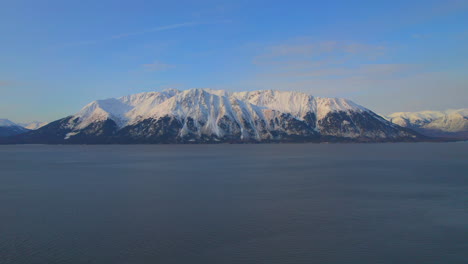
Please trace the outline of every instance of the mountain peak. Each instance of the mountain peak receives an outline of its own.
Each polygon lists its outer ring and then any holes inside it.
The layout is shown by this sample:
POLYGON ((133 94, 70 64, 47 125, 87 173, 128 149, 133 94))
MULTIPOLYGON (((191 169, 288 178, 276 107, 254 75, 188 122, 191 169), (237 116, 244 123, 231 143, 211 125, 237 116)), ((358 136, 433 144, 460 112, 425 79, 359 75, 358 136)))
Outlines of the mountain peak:
POLYGON ((17 135, 24 133, 29 130, 7 119, 0 119, 0 137, 5 137, 17 135))
POLYGON ((3 127, 17 126, 17 124, 13 122, 8 119, 0 119, 0 126, 3 127))
POLYGON ((23 123, 19 123, 17 124, 27 129, 34 130, 44 126, 48 124, 47 122, 36 121, 32 121, 32 122, 23 123))
POLYGON ((173 88, 168 88, 160 92, 163 93, 164 93, 168 95, 172 96, 181 92, 180 90, 173 88))

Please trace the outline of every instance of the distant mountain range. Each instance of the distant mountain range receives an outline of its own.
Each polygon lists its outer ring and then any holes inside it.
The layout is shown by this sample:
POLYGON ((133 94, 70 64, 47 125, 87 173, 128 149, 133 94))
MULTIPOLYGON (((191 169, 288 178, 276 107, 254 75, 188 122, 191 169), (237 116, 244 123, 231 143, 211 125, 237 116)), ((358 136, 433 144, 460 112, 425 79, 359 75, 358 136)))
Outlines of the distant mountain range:
POLYGON ((29 130, 21 126, 16 124, 13 122, 7 119, 0 119, 0 137, 7 137, 24 133, 28 131, 30 131, 29 130))
POLYGON ((43 122, 35 121, 27 123, 15 123, 7 119, 0 119, 0 137, 4 137, 16 135, 40 128, 48 124, 47 122, 43 122))
POLYGON ((407 112, 402 112, 394 113, 388 116, 388 120, 400 126, 409 128, 427 136, 436 137, 444 137, 451 138, 468 139, 468 109, 459 109, 457 110, 435 111, 407 112))
POLYGON ((267 90, 247 92, 229 92, 221 90, 193 89, 183 91, 170 89, 159 92, 149 92, 91 102, 77 113, 32 130, 13 136, 1 138, 0 143, 94 144, 131 143, 217 143, 292 142, 392 142, 429 140, 426 136, 412 130, 413 127, 401 126, 392 114, 388 120, 364 107, 342 98, 322 98, 303 93, 267 90))
POLYGON ((34 122, 24 123, 19 123, 17 124, 25 128, 30 130, 34 130, 44 126, 48 124, 47 122, 33 121, 34 122))

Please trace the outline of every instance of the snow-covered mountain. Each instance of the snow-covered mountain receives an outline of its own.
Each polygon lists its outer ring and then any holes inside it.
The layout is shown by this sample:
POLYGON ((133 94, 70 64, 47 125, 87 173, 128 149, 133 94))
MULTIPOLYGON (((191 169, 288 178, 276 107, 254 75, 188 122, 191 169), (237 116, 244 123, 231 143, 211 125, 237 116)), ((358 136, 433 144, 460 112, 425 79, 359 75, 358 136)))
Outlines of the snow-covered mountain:
POLYGON ((26 129, 7 119, 0 119, 0 137, 7 137, 24 133, 28 131, 28 129, 26 129))
POLYGON ((432 111, 410 112, 400 112, 394 113, 388 116, 388 120, 403 127, 407 127, 429 136, 450 137, 468 139, 468 108, 455 110, 452 109, 444 111, 432 111))
POLYGON ((0 127, 6 127, 17 126, 17 124, 7 119, 0 119, 0 127))
POLYGON ((19 123, 17 124, 23 127, 30 130, 34 130, 44 126, 48 124, 47 122, 33 121, 32 122, 24 123, 19 123))
POLYGON ((304 93, 268 90, 245 92, 229 92, 221 90, 201 89, 193 89, 182 91, 170 89, 165 91, 143 93, 91 102, 76 114, 51 123, 43 127, 16 138, 17 142, 42 143, 164 143, 217 142, 276 142, 299 141, 399 141, 418 140, 422 137, 413 131, 403 128, 388 121, 369 110, 348 100, 339 98, 320 98, 304 93))

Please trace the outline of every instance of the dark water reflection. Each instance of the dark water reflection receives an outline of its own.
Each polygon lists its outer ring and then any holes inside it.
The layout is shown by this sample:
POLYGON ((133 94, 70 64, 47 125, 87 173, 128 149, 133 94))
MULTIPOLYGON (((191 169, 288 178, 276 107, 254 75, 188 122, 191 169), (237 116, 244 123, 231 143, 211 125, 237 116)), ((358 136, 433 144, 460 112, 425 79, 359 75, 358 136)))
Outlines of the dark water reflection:
POLYGON ((468 263, 468 143, 422 144, 355 144, 210 145, 96 146, 0 146, 0 263, 102 263, 177 263, 396 263, 468 263))

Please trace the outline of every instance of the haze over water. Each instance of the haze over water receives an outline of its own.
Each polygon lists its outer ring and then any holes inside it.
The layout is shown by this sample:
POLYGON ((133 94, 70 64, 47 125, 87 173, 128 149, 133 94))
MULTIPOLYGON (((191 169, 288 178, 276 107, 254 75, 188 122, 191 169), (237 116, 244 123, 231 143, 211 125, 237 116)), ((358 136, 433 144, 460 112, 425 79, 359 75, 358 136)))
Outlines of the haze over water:
POLYGON ((100 263, 269 263, 370 263, 438 263, 464 264, 468 258, 468 213, 466 205, 468 198, 468 143, 429 143, 403 144, 271 144, 249 145, 175 145, 49 146, 40 145, 0 146, 0 263, 100 263))

